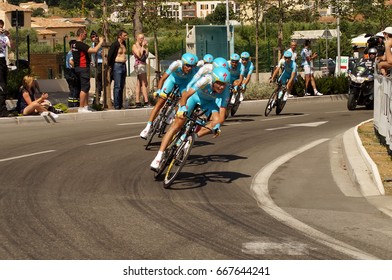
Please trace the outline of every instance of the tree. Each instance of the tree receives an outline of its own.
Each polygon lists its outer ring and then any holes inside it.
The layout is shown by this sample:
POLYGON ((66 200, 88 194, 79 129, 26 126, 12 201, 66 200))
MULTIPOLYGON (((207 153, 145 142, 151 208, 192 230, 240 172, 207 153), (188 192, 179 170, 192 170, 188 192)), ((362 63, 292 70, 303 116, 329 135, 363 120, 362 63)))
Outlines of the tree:
MULTIPOLYGON (((225 4, 221 3, 217 5, 213 13, 210 14, 206 16, 205 20, 210 23, 220 25, 224 25, 226 22, 226 8, 225 4)), ((230 19, 234 19, 235 16, 233 11, 231 7, 229 9, 229 17, 230 19)))

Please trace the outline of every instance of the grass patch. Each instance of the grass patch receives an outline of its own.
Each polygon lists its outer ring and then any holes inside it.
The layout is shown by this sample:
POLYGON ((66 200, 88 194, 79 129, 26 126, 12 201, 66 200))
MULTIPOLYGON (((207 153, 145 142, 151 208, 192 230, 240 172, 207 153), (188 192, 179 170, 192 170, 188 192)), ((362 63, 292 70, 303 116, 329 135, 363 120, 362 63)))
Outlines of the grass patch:
POLYGON ((374 124, 372 120, 358 127, 358 133, 364 147, 370 156, 377 166, 381 179, 383 183, 386 195, 392 195, 392 182, 390 181, 392 178, 392 160, 387 151, 387 147, 381 144, 379 140, 376 136, 374 130, 374 124))

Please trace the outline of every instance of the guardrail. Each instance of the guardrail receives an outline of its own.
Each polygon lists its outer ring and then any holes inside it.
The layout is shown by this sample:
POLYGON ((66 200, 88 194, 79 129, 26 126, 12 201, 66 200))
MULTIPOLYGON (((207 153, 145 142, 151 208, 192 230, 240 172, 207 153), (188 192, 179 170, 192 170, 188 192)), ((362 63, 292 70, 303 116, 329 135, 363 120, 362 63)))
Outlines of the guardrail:
POLYGON ((377 134, 381 141, 389 147, 389 154, 391 154, 392 148, 392 78, 379 75, 375 74, 374 87, 374 126, 377 134))

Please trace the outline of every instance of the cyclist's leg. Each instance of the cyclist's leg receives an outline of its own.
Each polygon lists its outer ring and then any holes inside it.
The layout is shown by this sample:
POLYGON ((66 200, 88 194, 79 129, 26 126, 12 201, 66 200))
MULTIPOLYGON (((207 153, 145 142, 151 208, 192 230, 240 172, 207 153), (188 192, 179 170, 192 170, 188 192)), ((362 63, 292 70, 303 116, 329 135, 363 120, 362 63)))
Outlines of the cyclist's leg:
POLYGON ((167 94, 171 92, 175 85, 175 79, 171 76, 169 76, 163 84, 161 93, 159 94, 159 98, 156 104, 152 110, 149 117, 148 121, 152 123, 155 119, 158 114, 165 103, 167 98, 167 94))
POLYGON ((210 121, 206 126, 206 127, 201 128, 199 132, 197 133, 197 137, 201 137, 203 136, 211 133, 211 129, 218 123, 219 123, 219 107, 216 103, 215 101, 202 101, 200 102, 202 110, 208 110, 205 114, 210 116, 210 121))

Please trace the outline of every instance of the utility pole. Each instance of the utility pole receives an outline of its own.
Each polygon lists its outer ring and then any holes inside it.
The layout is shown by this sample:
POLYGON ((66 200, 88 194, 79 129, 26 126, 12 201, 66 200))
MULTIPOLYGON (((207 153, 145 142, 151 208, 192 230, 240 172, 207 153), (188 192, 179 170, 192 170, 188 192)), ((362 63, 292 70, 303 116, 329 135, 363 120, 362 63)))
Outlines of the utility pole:
POLYGON ((227 57, 230 58, 230 35, 229 18, 229 2, 230 1, 226 0, 226 21, 227 37, 227 57))

